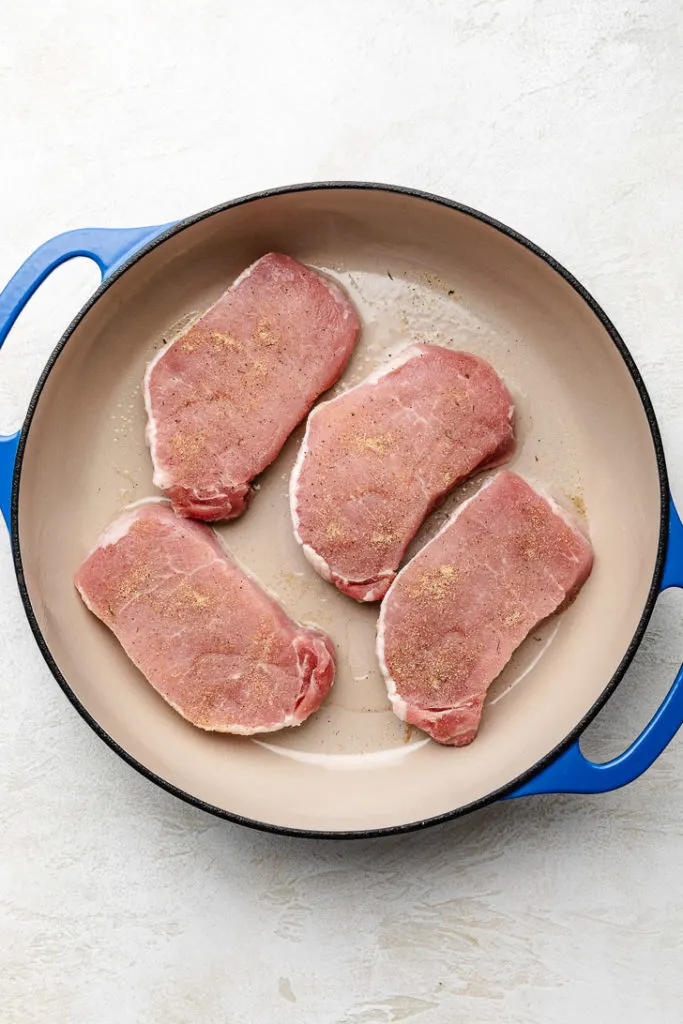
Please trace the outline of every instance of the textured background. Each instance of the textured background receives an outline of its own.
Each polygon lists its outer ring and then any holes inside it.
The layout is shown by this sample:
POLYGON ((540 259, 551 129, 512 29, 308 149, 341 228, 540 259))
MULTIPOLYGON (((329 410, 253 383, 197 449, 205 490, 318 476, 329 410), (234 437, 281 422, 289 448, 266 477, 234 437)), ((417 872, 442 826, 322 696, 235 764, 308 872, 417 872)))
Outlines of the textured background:
MULTIPOLYGON (((390 841, 330 845, 256 834, 216 821, 158 791, 119 761, 79 720, 46 670, 23 619, 6 544, 0 536, 3 625, 0 648, 0 1020, 9 1024, 246 1024, 274 1020, 287 1024, 450 1024, 454 1022, 678 1024, 681 1012, 683 742, 677 741, 645 777, 624 791, 600 797, 538 798, 495 807, 453 825, 390 841)), ((526 233, 571 268, 606 307, 640 363, 662 423, 674 490, 683 502, 683 348, 680 335, 683 121, 683 29, 678 0, 455 2, 276 0, 101 3, 97 0, 4 0, 0 20, 0 280, 44 238, 70 227, 161 223, 264 186, 328 177, 376 179, 423 187, 483 209, 526 233)), ((53 274, 12 334, 0 357, 0 430, 17 426, 46 354, 97 280, 95 267, 77 261, 53 274)), ((623 749, 661 698, 683 653, 679 598, 670 594, 660 604, 632 671, 585 739, 585 750, 602 757, 623 749)))

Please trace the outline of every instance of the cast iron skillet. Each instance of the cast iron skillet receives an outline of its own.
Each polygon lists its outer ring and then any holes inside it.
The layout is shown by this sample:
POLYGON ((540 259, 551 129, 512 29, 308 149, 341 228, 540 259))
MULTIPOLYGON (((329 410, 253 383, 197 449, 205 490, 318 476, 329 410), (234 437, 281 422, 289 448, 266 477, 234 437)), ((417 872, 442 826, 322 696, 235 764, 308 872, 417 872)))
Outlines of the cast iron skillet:
MULTIPOLYGON (((642 637, 659 591, 683 584, 683 528, 671 502, 657 421, 637 367, 613 325, 588 292, 546 253, 501 223, 463 205, 413 190, 373 184, 335 182, 294 186, 251 195, 171 225, 127 230, 93 229, 67 232, 46 243, 27 260, 0 295, 0 345, 35 289, 56 266, 77 255, 96 261, 104 281, 62 337, 38 382, 21 433, 0 439, 0 506, 11 531, 15 569, 27 617, 45 659, 65 693, 92 728, 128 763, 170 792, 215 814, 265 830, 317 837, 386 835, 434 824, 504 797, 544 792, 598 792, 625 785, 647 769, 675 734, 683 714, 682 673, 642 734, 619 758, 594 765, 579 750, 579 735, 618 685, 642 637), (572 607, 534 632, 491 690, 480 735, 468 749, 443 748, 404 728, 389 712, 372 651, 376 609, 355 605, 313 574, 290 535, 286 480, 302 433, 298 431, 266 474, 248 514, 219 530, 230 550, 302 620, 316 621, 334 637, 339 653, 339 677, 324 709, 302 728, 251 740, 205 734, 182 721, 141 678, 110 635, 83 607, 72 588, 72 574, 110 518, 127 502, 154 494, 139 387, 144 365, 185 314, 205 308, 247 264, 268 250, 280 250, 328 270, 344 282, 362 312, 365 336, 338 388, 354 383, 405 341, 424 338, 477 352, 490 359, 512 389, 517 404, 519 447, 512 465, 585 513, 596 554, 595 572, 572 607)), ((479 485, 462 489, 425 529, 479 485)))

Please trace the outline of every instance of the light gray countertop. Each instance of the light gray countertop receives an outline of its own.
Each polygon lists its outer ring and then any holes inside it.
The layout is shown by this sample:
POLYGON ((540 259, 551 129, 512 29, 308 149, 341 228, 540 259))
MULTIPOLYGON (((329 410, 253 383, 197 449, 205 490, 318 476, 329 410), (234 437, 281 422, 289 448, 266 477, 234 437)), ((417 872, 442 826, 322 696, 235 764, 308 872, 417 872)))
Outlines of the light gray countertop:
MULTIPOLYGON (((642 780, 619 792, 597 797, 534 798, 498 805, 444 828, 379 842, 313 843, 253 833, 208 817, 151 786, 106 748, 72 710, 43 663, 20 608, 6 537, 0 537, 0 581, 3 597, 0 666, 0 1020, 12 1024, 241 1024, 275 1020, 284 1024, 424 1024, 675 1023, 681 1020, 683 907, 683 743, 679 738, 642 780)), ((5 0, 0 39, 1 138, 0 278, 3 282, 35 245, 70 226, 160 224, 260 187, 321 178, 372 179, 416 186, 458 199, 506 221, 552 253, 588 286, 617 324, 642 369, 662 425, 674 492, 683 503, 682 178, 683 23, 675 0, 559 4, 546 0, 448 2, 219 0, 166 3, 5 0)), ((78 261, 57 271, 33 301, 0 356, 0 430, 18 425, 40 369, 65 325, 98 281, 94 266, 78 261)), ((661 699, 683 656, 680 597, 662 599, 633 668, 584 741, 589 754, 604 756, 623 750, 661 699)))

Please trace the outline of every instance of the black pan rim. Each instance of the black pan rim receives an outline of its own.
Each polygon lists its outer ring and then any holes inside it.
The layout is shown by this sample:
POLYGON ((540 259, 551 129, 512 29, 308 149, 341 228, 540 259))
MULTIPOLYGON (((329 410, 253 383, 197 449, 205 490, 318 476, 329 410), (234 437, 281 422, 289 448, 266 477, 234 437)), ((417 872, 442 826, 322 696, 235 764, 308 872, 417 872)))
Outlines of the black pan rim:
POLYGON ((120 757, 143 776, 167 792, 189 804, 220 818, 263 832, 296 838, 319 839, 366 839, 400 835, 448 822, 489 805, 509 795, 542 771, 575 742, 613 694, 636 653, 652 614, 660 589, 667 547, 670 491, 661 434, 652 403, 639 370, 628 348, 613 323, 591 294, 564 266, 525 236, 489 215, 456 201, 410 187, 359 181, 321 181, 271 188, 234 199, 178 221, 140 248, 102 283, 73 319, 55 347, 35 387, 20 434, 13 477, 11 504, 11 543, 13 560, 23 606, 36 642, 52 674, 70 702, 95 733, 120 757), (434 203, 478 220, 516 242, 542 260, 574 289, 601 323, 622 357, 637 390, 646 415, 654 447, 660 486, 660 532, 653 578, 639 623, 619 665, 596 701, 566 737, 534 765, 504 786, 475 801, 439 815, 399 825, 348 831, 306 829, 277 825, 248 818, 208 803, 177 787, 149 769, 130 754, 101 727, 80 701, 59 669, 39 626, 25 582, 19 537, 18 512, 21 472, 28 435, 43 388, 59 356, 76 328, 99 299, 127 270, 170 237, 203 220, 232 208, 279 195, 318 190, 346 190, 386 191, 434 203))

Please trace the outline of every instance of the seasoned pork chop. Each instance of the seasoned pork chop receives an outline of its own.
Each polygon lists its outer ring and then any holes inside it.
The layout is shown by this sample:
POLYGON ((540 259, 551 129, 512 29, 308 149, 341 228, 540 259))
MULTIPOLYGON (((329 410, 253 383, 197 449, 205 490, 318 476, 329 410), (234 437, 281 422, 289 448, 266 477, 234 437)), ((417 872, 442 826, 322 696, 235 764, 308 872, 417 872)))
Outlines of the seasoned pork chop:
POLYGON ((87 607, 111 629, 125 651, 158 693, 187 720, 203 729, 247 735, 298 725, 317 709, 333 684, 335 652, 327 635, 292 622, 283 609, 228 557, 211 529, 177 516, 167 502, 143 504, 122 514, 109 527, 76 574, 75 584, 87 607))
POLYGON ((207 521, 231 519, 243 513, 251 494, 250 481, 274 460, 291 431, 304 418, 316 398, 340 376, 361 332, 359 316, 344 290, 333 280, 285 255, 270 253, 249 267, 215 304, 148 364, 143 388, 148 419, 147 436, 154 464, 154 484, 168 494, 178 514, 207 521))
POLYGON ((457 510, 434 539, 398 574, 380 609, 377 652, 393 708, 399 718, 428 732, 437 742, 459 746, 469 744, 477 735, 486 691, 532 628, 576 594, 591 572, 593 557, 590 543, 565 512, 513 472, 502 471, 457 510))
POLYGON ((505 461, 514 447, 512 400, 507 389, 489 364, 474 355, 431 345, 411 345, 397 359, 380 368, 359 385, 316 408, 309 417, 304 441, 290 483, 290 504, 296 537, 314 568, 341 591, 360 601, 376 601, 386 593, 409 543, 430 511, 448 492, 476 470, 505 461))

